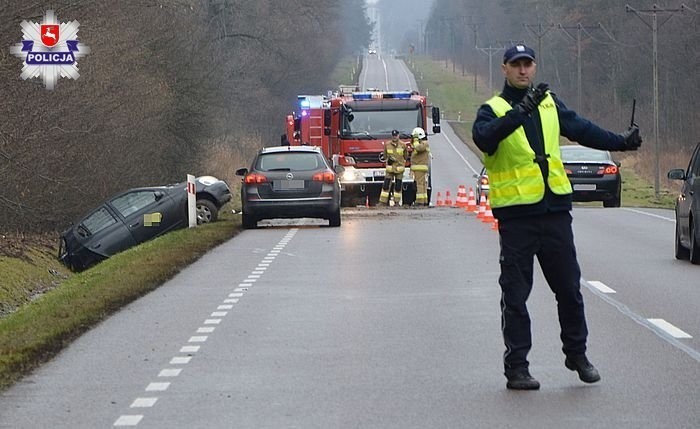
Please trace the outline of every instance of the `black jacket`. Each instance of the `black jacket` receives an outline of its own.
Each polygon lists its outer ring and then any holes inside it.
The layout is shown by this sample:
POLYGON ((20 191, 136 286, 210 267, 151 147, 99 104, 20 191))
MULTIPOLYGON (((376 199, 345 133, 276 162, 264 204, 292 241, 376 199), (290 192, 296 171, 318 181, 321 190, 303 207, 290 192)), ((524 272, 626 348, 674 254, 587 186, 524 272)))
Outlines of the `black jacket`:
MULTIPOLYGON (((498 118, 489 105, 484 104, 479 108, 472 130, 472 138, 481 151, 490 154, 495 153, 501 141, 522 125, 529 142, 536 155, 544 155, 544 143, 539 115, 536 109, 529 118, 514 109, 508 112, 505 116, 498 118)), ((591 148, 603 150, 618 151, 625 150, 622 136, 605 130, 601 128, 569 109, 552 93, 557 108, 560 130, 560 134, 570 140, 591 148)), ((493 209, 494 216, 501 221, 510 218, 543 214, 549 212, 569 211, 572 207, 572 195, 557 195, 551 192, 545 179, 545 196, 539 203, 506 207, 493 209)), ((512 105, 519 103, 528 89, 518 89, 505 84, 503 92, 499 95, 512 105)), ((547 163, 543 162, 539 164, 542 170, 543 177, 547 177, 547 163)))

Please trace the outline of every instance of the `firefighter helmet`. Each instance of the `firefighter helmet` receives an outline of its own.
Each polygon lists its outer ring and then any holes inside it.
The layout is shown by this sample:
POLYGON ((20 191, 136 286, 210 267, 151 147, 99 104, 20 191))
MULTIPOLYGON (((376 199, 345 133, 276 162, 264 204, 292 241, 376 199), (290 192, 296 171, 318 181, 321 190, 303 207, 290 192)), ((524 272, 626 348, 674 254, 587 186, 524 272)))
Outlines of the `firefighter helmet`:
POLYGON ((412 136, 417 138, 420 139, 424 139, 426 136, 425 132, 422 128, 418 127, 415 127, 412 132, 412 136))

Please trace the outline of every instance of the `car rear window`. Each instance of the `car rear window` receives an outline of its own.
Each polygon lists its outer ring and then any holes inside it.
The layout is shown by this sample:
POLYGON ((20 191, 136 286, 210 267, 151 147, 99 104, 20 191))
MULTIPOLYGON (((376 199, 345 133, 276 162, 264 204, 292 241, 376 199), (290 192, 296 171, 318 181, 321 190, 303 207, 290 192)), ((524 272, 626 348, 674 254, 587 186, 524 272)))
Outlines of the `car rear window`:
POLYGON ((313 153, 289 152, 279 153, 263 154, 258 157, 255 168, 260 171, 301 171, 316 170, 322 167, 323 161, 319 154, 313 153))
POLYGON ((562 146, 561 151, 562 161, 608 161, 610 158, 608 152, 594 149, 585 148, 565 149, 562 146))

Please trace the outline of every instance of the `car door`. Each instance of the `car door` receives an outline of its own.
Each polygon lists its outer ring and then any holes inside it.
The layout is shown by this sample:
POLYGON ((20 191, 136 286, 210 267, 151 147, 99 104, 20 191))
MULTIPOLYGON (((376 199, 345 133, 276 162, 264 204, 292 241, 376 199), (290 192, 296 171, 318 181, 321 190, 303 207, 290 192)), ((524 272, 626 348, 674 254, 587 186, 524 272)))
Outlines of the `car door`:
POLYGON ((686 174, 686 179, 683 183, 681 194, 684 198, 679 199, 679 217, 681 225, 681 233, 684 238, 688 236, 688 242, 692 244, 692 237, 689 237, 690 231, 689 217, 691 212, 696 216, 700 215, 700 144, 698 144, 695 149, 691 158, 686 174))
MULTIPOLYGON (((126 226, 107 206, 103 205, 84 218, 76 229, 76 235, 78 240, 86 249, 95 254, 105 257, 111 256, 134 245, 135 242, 130 232, 126 226)), ((82 266, 87 266, 93 263, 95 257, 80 251, 81 261, 75 265, 82 266)))
POLYGON ((126 192, 112 199, 109 203, 122 217, 136 244, 149 240, 168 231, 180 220, 174 215, 173 200, 163 190, 155 189, 137 189, 126 192))

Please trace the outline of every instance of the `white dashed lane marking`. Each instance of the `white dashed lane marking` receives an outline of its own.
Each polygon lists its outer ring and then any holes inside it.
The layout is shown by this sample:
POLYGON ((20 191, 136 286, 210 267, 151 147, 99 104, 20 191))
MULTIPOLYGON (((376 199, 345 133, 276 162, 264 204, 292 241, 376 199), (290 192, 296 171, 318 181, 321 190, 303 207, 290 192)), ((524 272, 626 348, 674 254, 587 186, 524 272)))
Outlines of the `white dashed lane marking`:
POLYGON ((653 318, 648 319, 648 321, 658 328, 675 338, 692 338, 692 336, 670 323, 663 319, 653 318))
POLYGON ((592 286, 597 289, 603 293, 609 293, 607 294, 615 293, 617 292, 603 283, 599 281, 588 281, 588 284, 592 286))
MULTIPOLYGON (((203 325, 219 325, 229 312, 224 310, 231 310, 243 295, 265 272, 271 263, 297 232, 296 228, 290 230, 284 237, 257 265, 254 271, 235 288, 233 293, 229 293, 223 303, 217 306, 216 311, 212 312, 208 318, 204 320, 203 325)), ((144 415, 121 415, 112 426, 136 426, 143 420, 144 415)), ((137 397, 129 408, 149 408, 154 406, 159 398, 155 397, 137 397)), ((150 382, 144 390, 148 392, 165 392, 170 386, 170 382, 150 382)), ((172 378, 177 377, 182 373, 183 368, 164 368, 158 373, 158 378, 172 378)), ((170 365, 187 365, 191 360, 193 356, 175 356, 169 361, 170 365)), ((179 353, 197 353, 200 349, 200 345, 188 345, 180 347, 179 353)), ((205 335, 196 335, 189 338, 187 343, 204 343, 209 337, 205 335)), ((211 326, 197 327, 196 334, 212 334, 216 328, 211 326)), ((260 253, 258 248, 254 253, 260 253)))

